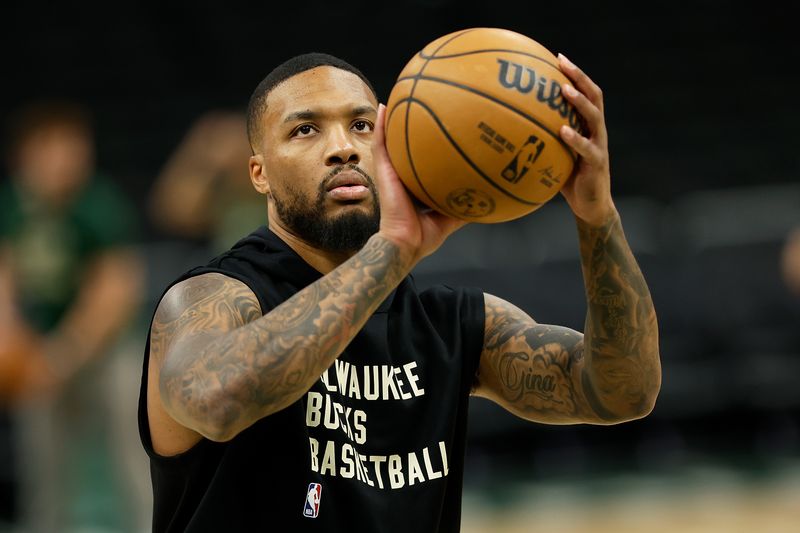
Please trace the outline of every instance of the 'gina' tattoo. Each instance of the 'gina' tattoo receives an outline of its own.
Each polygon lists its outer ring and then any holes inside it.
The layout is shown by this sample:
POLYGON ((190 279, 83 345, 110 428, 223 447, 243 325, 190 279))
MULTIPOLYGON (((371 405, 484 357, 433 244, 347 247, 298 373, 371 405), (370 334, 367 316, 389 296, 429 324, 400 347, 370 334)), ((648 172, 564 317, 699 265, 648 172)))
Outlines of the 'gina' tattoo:
POLYGON ((569 421, 580 418, 589 408, 575 384, 574 376, 583 359, 583 342, 581 334, 568 328, 538 324, 516 307, 496 297, 485 295, 486 331, 481 369, 477 379, 479 387, 488 386, 499 394, 498 401, 507 408, 525 418, 547 422, 569 421))

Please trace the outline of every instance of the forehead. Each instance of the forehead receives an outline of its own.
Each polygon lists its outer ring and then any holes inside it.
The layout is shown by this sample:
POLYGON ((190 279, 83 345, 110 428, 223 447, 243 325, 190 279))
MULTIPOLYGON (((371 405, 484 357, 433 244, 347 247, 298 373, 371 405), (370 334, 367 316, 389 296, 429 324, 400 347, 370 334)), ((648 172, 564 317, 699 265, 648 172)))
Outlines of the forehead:
POLYGON ((265 119, 270 122, 281 118, 290 113, 305 109, 350 108, 369 104, 377 106, 375 97, 368 87, 356 74, 330 66, 321 66, 303 72, 291 77, 277 85, 268 95, 266 102, 266 110, 265 119))
POLYGON ((52 122, 54 123, 45 124, 28 132, 19 139, 18 144, 23 147, 31 145, 52 144, 68 142, 72 143, 79 142, 90 142, 90 137, 89 133, 85 128, 75 124, 70 123, 52 122))

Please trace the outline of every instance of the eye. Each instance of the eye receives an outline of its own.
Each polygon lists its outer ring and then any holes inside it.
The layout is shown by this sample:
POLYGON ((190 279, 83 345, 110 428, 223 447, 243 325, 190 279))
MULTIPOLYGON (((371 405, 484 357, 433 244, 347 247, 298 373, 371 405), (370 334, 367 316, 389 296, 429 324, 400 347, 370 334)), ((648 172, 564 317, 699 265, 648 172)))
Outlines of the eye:
POLYGON ((369 122, 365 120, 358 120, 353 123, 352 128, 359 132, 365 133, 373 131, 373 125, 369 122))
POLYGON ((295 129, 292 134, 292 137, 304 137, 309 136, 316 131, 312 125, 308 124, 303 124, 295 129))

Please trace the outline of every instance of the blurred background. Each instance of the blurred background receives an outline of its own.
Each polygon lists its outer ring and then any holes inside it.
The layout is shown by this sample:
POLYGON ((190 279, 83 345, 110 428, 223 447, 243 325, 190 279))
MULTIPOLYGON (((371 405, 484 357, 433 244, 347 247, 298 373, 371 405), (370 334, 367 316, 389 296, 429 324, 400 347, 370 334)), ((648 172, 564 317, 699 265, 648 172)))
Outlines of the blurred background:
MULTIPOLYGON (((525 34, 579 64, 604 89, 615 198, 630 242, 650 286, 660 319, 663 386, 655 411, 644 420, 613 427, 535 425, 521 421, 484 400, 472 400, 462 529, 466 532, 800 531, 800 178, 797 88, 799 47, 793 18, 769 3, 701 1, 636 3, 415 0, 401 3, 308 1, 299 7, 229 3, 11 3, 1 8, 3 81, 0 222, 0 531, 147 531, 150 517, 150 476, 136 430, 135 414, 146 328, 161 290, 179 273, 205 261, 266 220, 262 199, 249 186, 243 112, 254 86, 278 63, 298 53, 321 50, 344 58, 363 70, 385 101, 399 72, 412 55, 435 37, 470 26, 505 27, 525 34)), ((582 329, 585 309, 574 222, 560 196, 529 217, 496 226, 469 225, 416 268, 417 283, 470 284, 511 300, 538 320, 582 329)))

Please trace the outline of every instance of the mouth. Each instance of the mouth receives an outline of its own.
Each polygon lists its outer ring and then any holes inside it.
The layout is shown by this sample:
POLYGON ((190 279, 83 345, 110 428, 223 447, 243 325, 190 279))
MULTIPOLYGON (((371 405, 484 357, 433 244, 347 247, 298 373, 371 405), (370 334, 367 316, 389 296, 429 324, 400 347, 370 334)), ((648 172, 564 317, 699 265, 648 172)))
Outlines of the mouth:
POLYGON ((326 188, 328 195, 337 200, 348 201, 354 201, 361 200, 369 196, 370 193, 368 180, 361 174, 354 170, 346 170, 337 174, 328 184, 326 188))

